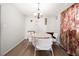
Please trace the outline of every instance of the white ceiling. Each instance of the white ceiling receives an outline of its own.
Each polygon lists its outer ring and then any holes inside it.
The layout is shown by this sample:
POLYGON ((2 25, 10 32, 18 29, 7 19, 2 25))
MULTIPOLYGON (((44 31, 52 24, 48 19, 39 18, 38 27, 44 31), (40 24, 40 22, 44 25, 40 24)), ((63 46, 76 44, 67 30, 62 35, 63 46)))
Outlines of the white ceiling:
MULTIPOLYGON (((45 16, 57 16, 60 11, 70 6, 71 5, 73 4, 71 3, 40 3, 40 9, 41 13, 45 16)), ((14 4, 23 14, 27 16, 32 16, 35 12, 36 14, 38 5, 37 3, 29 3, 23 4, 25 3, 21 4, 23 3, 16 3, 18 4, 14 4)))

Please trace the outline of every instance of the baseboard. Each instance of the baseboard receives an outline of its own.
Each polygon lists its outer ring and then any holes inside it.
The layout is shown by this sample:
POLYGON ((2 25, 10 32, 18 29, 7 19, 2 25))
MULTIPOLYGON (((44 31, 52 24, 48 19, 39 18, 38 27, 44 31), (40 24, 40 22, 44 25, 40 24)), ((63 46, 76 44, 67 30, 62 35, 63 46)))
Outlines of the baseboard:
POLYGON ((18 42, 13 46, 5 52, 2 54, 0 55, 3 56, 4 56, 10 51, 22 42, 22 41, 25 39, 21 40, 18 42))

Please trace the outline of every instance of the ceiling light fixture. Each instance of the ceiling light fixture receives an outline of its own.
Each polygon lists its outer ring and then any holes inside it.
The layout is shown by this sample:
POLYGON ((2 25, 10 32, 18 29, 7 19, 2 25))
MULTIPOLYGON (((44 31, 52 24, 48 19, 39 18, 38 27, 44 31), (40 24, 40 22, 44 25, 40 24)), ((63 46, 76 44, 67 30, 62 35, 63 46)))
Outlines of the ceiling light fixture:
POLYGON ((38 6, 37 11, 38 12, 34 13, 34 16, 38 19, 39 19, 43 16, 41 12, 40 11, 40 3, 38 3, 38 6))

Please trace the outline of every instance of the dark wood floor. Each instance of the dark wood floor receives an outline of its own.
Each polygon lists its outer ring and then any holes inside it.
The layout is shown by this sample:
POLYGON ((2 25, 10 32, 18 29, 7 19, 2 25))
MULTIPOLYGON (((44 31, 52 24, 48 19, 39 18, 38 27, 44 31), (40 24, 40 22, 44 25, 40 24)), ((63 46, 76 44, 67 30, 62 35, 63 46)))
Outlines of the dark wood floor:
MULTIPOLYGON (((27 44, 29 43, 25 40, 23 41, 17 46, 6 54, 4 55, 7 56, 34 56, 34 50, 35 52, 34 48, 35 49, 32 45, 33 44, 27 44)), ((52 47, 53 48, 54 56, 68 56, 64 50, 59 46, 54 44, 52 47)), ((51 56, 52 55, 51 51, 36 51, 36 56, 51 56)))
POLYGON ((64 49, 57 45, 53 45, 52 47, 54 51, 53 51, 55 56, 68 56, 68 55, 64 49))

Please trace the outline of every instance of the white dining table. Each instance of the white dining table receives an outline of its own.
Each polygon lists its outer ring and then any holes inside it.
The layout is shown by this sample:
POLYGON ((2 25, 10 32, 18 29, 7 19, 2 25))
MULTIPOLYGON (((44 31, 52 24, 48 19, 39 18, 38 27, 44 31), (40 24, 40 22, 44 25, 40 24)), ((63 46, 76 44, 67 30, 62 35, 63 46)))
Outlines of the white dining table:
POLYGON ((53 37, 49 34, 45 33, 36 33, 32 36, 35 38, 51 38, 53 37))

